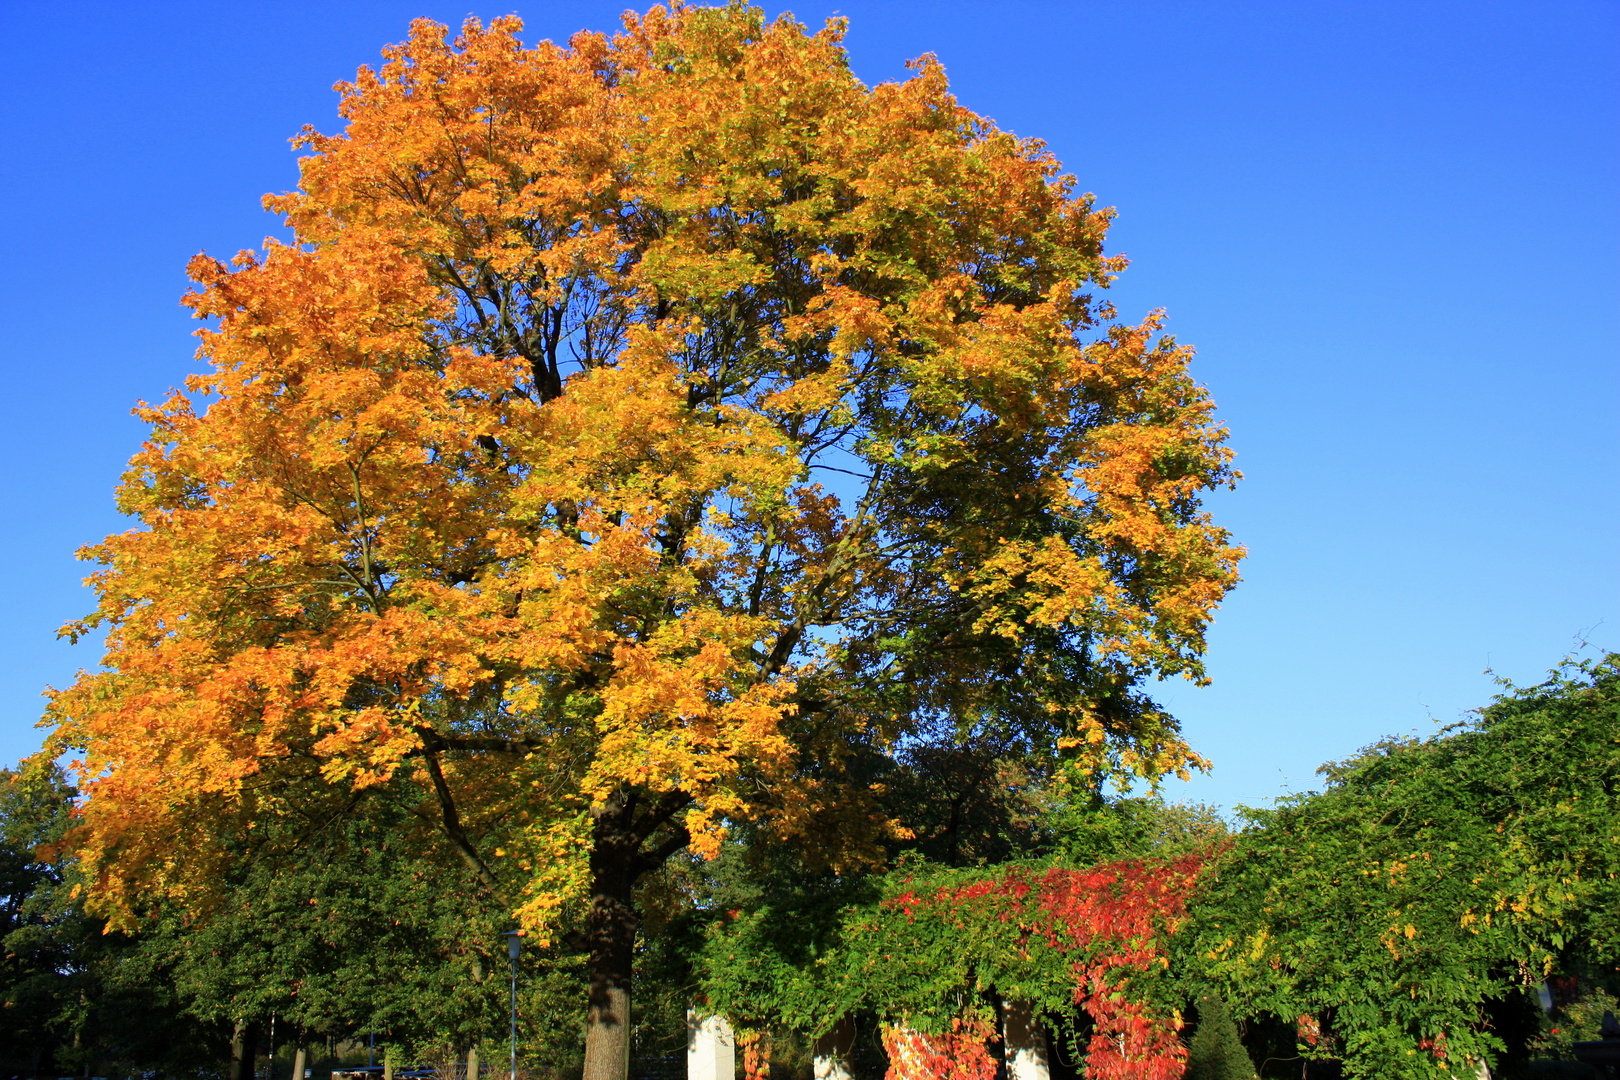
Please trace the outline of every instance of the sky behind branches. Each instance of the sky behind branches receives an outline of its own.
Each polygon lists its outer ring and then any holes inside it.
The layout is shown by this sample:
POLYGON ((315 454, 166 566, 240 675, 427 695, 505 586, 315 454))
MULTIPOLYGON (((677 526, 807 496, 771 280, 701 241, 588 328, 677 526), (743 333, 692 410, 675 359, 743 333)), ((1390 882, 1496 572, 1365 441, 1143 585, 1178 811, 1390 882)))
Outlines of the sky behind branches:
MULTIPOLYGON (((1620 5, 1613 1, 1506 3, 1109 2, 1105 3, 803 3, 791 9, 813 29, 834 12, 847 16, 853 69, 868 83, 904 77, 907 58, 937 53, 961 102, 1020 135, 1044 138, 1081 186, 1120 212, 1108 247, 1133 261, 1111 297, 1131 322, 1162 306, 1231 429, 1244 482, 1209 505, 1251 555, 1209 638, 1210 688, 1170 682, 1154 688, 1216 770, 1166 793, 1230 806, 1316 785, 1315 768, 1389 733, 1430 733, 1491 696, 1487 669, 1531 683, 1580 642, 1620 649, 1620 78, 1620 5)), ((223 258, 279 230, 258 197, 297 183, 288 140, 305 123, 336 131, 334 82, 349 77, 421 14, 458 26, 468 9, 435 0, 125 4, 0 2, 0 56, 10 77, 0 120, 8 167, 0 171, 0 362, 9 392, 0 398, 0 496, 9 511, 0 557, 12 577, 0 610, 0 764, 36 750, 42 689, 99 660, 97 645, 57 642, 55 628, 91 609, 74 549, 126 527, 111 492, 144 431, 128 412, 137 399, 158 400, 197 367, 182 295, 186 260, 200 249, 223 258)), ((619 3, 561 2, 474 10, 483 19, 516 10, 531 41, 618 26, 619 3)))

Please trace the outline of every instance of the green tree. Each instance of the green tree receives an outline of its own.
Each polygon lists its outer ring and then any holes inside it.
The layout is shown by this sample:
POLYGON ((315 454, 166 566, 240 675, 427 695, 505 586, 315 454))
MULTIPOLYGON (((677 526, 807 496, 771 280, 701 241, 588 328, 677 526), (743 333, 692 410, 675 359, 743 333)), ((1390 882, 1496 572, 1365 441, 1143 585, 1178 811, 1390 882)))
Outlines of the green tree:
POLYGON ((1253 1080, 1257 1074, 1240 1038, 1237 1026, 1226 1003, 1219 996, 1207 995, 1199 1000, 1197 1025, 1189 1044, 1186 1075, 1187 1080, 1253 1080))
MULTIPOLYGON (((461 1050, 506 1027, 507 964, 502 933, 511 919, 432 827, 423 827, 393 785, 368 791, 366 799, 342 813, 308 813, 259 819, 212 908, 195 915, 174 907, 140 925, 141 959, 154 974, 173 983, 194 1015, 224 1025, 247 1021, 262 1033, 273 1015, 286 1039, 375 1038, 415 1056, 450 1047, 461 1050)), ((539 968, 551 957, 530 949, 526 965, 539 968)), ((300 805, 307 811, 320 804, 313 799, 300 805)))
POLYGON ((102 920, 86 914, 76 887, 83 884, 73 860, 61 849, 77 793, 54 763, 36 758, 15 770, 0 770, 0 1074, 39 1076, 84 1072, 191 1071, 216 1064, 225 1033, 187 1013, 173 986, 166 980, 148 978, 137 941, 124 933, 108 933, 102 920))
MULTIPOLYGON (((157 902, 129 932, 113 931, 84 911, 74 886, 82 884, 78 867, 63 842, 77 794, 54 764, 37 760, 16 771, 0 771, 0 995, 0 1066, 15 1074, 227 1070, 235 1033, 247 1036, 246 1054, 267 1041, 273 1016, 279 1043, 377 1036, 377 1042, 417 1061, 505 1031, 507 990, 502 911, 430 827, 425 840, 411 836, 412 808, 398 801, 399 787, 372 789, 361 805, 340 814, 312 799, 301 804, 308 816, 260 819, 209 909, 191 914, 157 902)), ((559 946, 524 951, 524 1050, 533 1061, 564 1062, 577 1054, 578 1027, 574 996, 582 960, 559 946)))
POLYGON ((1082 865, 1118 858, 1167 858, 1217 847, 1229 840, 1230 829, 1218 809, 1201 803, 1168 803, 1159 795, 1105 799, 1094 785, 1077 785, 1062 776, 1052 790, 1046 826, 1053 836, 1053 844, 1071 864, 1082 865))
POLYGON ((1301 1054, 1342 1060, 1349 1076, 1440 1077, 1504 1049, 1486 1021, 1489 1010, 1557 971, 1614 987, 1620 938, 1620 655, 1594 661, 1565 663, 1540 686, 1507 689, 1472 720, 1425 740, 1389 739, 1344 762, 1324 767, 1326 790, 1284 799, 1275 808, 1248 812, 1248 826, 1192 908, 1195 924, 1181 936, 1177 967, 1196 985, 1223 994, 1243 1016, 1271 1015, 1297 1028, 1301 1054))

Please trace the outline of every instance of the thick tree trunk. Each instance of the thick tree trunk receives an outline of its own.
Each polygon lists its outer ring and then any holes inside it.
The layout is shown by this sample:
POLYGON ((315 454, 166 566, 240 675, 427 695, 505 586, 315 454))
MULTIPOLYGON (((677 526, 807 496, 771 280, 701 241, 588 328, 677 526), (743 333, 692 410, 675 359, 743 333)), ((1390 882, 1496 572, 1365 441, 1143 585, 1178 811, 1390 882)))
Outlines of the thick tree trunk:
POLYGON ((587 1023, 586 1050, 582 1080, 627 1080, 630 1054, 630 1029, 631 981, 628 974, 629 964, 616 965, 626 972, 621 976, 594 964, 587 1023))
POLYGON ((290 1080, 304 1080, 304 1074, 306 1066, 307 1050, 307 1040, 301 1037, 298 1042, 295 1049, 294 1058, 290 1080))
POLYGON ((639 877, 660 867, 673 853, 688 845, 690 837, 678 814, 690 804, 690 796, 676 789, 646 800, 633 788, 621 788, 593 809, 593 837, 591 857, 592 899, 587 921, 586 944, 589 955, 589 997, 585 1062, 582 1080, 627 1080, 631 1047, 631 997, 634 948, 639 922, 634 906, 634 885, 639 877))
POLYGON ((585 1060, 582 1080, 627 1080, 630 1050, 630 1016, 634 943, 638 924, 632 892, 639 865, 638 854, 639 840, 627 829, 632 808, 625 799, 611 799, 595 815, 591 868, 593 892, 587 927, 590 977, 585 1060))

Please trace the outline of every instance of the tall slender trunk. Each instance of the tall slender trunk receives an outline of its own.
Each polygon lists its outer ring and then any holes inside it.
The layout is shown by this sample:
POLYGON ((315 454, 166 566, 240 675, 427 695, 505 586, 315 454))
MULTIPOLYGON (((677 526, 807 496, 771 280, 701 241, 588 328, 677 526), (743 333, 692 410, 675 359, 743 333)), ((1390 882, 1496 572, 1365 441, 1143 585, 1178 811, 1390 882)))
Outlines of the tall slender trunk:
POLYGON ((230 1046, 230 1058, 227 1070, 228 1080, 254 1080, 254 1068, 257 1046, 257 1023, 242 1020, 234 1022, 230 1046))
POLYGON ((226 1069, 227 1080, 244 1080, 242 1066, 243 1053, 246 1036, 246 1021, 238 1020, 234 1022, 229 1047, 226 1069))
POLYGON ((634 944, 638 924, 632 892, 638 867, 638 838, 627 834, 628 809, 622 801, 610 800, 596 815, 591 858, 592 896, 587 925, 587 943, 589 951, 589 992, 585 1059, 582 1080, 627 1080, 630 1050, 630 1017, 634 944))

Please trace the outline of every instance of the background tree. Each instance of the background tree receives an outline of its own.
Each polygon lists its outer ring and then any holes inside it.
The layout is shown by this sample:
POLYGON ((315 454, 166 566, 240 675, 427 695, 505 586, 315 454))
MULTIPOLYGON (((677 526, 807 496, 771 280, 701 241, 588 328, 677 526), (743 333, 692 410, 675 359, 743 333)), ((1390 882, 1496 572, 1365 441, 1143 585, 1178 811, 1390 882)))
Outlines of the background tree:
POLYGON ((1241 1016, 1278 1018, 1296 1030, 1300 1054, 1342 1061, 1347 1076, 1442 1077, 1502 1053, 1513 1004, 1528 1010, 1530 988, 1555 973, 1613 993, 1620 978, 1620 699, 1620 655, 1597 661, 1564 664, 1543 685, 1508 689, 1472 721, 1425 740, 1391 739, 1343 763, 1324 767, 1326 790, 1284 799, 1275 809, 1256 811, 1206 888, 1190 905, 1194 925, 1178 942, 1177 966, 1192 986, 1219 987, 1241 1016))
POLYGON ((77 891, 84 883, 73 861, 59 847, 71 819, 76 792, 55 764, 35 759, 14 770, 0 770, 0 1070, 11 1076, 53 1076, 94 1072, 110 1075, 123 1072, 188 1072, 218 1066, 229 1028, 203 1022, 187 1012, 172 983, 148 977, 138 943, 122 933, 106 933, 103 921, 85 913, 77 891))
POLYGON ((200 906, 222 880, 250 823, 307 797, 312 769, 337 792, 402 780, 419 786, 466 867, 538 931, 583 897, 591 979, 586 1076, 622 1075, 640 879, 685 846, 713 855, 731 822, 753 818, 824 865, 847 868, 878 860, 892 824, 848 763, 913 739, 1000 724, 1025 754, 1150 777, 1202 764, 1139 687, 1154 676, 1203 677, 1204 628, 1241 555, 1198 506, 1203 490, 1232 481, 1224 430, 1156 316, 1130 327, 1092 295, 1125 265, 1101 252, 1108 221, 1038 141, 1016 139, 957 104, 931 57, 906 82, 867 88, 850 74, 838 20, 818 33, 735 6, 653 10, 618 34, 522 48, 515 19, 468 23, 455 41, 428 21, 342 90, 343 135, 305 134, 301 189, 266 201, 294 230, 293 244, 191 266, 207 373, 161 405, 140 410, 154 427, 118 495, 139 526, 92 549, 100 607, 82 626, 108 629, 105 664, 53 699, 53 751, 79 750, 87 800, 78 842, 101 910, 120 920, 154 894, 200 906))
MULTIPOLYGON (((196 916, 162 902, 142 914, 133 934, 111 931, 82 908, 83 874, 61 842, 70 822, 76 793, 55 765, 35 759, 16 771, 0 771, 0 878, 5 888, 0 931, 0 1063, 17 1075, 210 1071, 250 1075, 256 1050, 375 1039, 379 1050, 416 1063, 438 1060, 506 1030, 506 959, 498 930, 508 919, 432 829, 403 822, 409 809, 388 797, 412 789, 399 784, 371 793, 362 816, 324 815, 258 823, 208 910, 196 916)), ((525 950, 520 1050, 534 1064, 566 1064, 577 1059, 579 1026, 575 995, 582 959, 557 948, 525 950)))
POLYGON ((140 924, 141 957, 156 978, 173 984, 191 1013, 218 1024, 250 1023, 264 1043, 274 1017, 282 1044, 371 1039, 419 1055, 448 1046, 463 1049, 503 1026, 507 991, 504 945, 498 933, 509 918, 443 843, 394 799, 402 785, 389 785, 372 793, 362 816, 319 815, 258 822, 209 910, 194 918, 174 907, 140 924))

